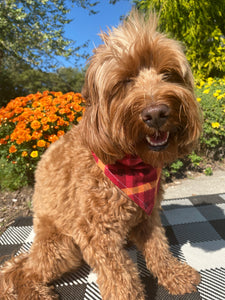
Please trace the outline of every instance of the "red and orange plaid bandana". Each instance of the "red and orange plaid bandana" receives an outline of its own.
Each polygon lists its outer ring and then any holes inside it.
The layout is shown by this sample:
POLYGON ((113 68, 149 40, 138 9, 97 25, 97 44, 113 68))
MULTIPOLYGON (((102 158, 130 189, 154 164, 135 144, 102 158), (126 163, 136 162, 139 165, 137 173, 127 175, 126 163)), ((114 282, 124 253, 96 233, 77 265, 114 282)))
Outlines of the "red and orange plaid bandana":
POLYGON ((150 215, 154 206, 155 200, 158 190, 160 181, 161 169, 159 168, 154 168, 150 165, 143 162, 139 157, 130 155, 126 155, 122 160, 118 160, 115 164, 109 165, 104 165, 100 159, 93 153, 92 153, 95 160, 98 165, 107 177, 120 189, 131 199, 149 215, 150 215))

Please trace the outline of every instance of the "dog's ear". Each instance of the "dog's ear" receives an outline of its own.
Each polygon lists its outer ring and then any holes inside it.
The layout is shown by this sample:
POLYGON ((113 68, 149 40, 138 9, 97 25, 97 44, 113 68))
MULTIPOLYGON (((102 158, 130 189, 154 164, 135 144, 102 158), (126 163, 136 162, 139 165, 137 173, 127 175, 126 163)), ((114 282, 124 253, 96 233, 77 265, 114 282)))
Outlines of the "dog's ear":
MULTIPOLYGON (((85 99, 86 105, 86 110, 82 122, 83 126, 82 131, 83 139, 86 143, 90 150, 94 152, 101 161, 106 164, 115 162, 117 159, 122 158, 124 154, 119 146, 114 143, 112 139, 111 128, 108 113, 108 109, 107 102, 103 96, 104 84, 102 81, 102 68, 104 64, 99 62, 99 55, 94 55, 91 60, 88 69, 86 73, 84 86, 82 90, 82 94, 85 99)), ((105 73, 103 71, 103 76, 105 73)))
POLYGON ((81 93, 85 100, 86 104, 86 106, 89 106, 98 101, 99 97, 98 90, 96 86, 95 79, 95 73, 96 71, 94 67, 94 64, 91 62, 86 72, 84 85, 81 93))
MULTIPOLYGON (((186 122, 186 126, 183 130, 183 134, 180 137, 179 143, 178 146, 179 150, 178 151, 180 157, 190 153, 191 151, 197 147, 199 143, 198 142, 201 135, 202 129, 203 117, 201 109, 197 101, 189 101, 188 97, 187 99, 183 98, 183 100, 187 103, 191 102, 191 105, 183 105, 182 108, 187 118, 186 122)), ((191 96, 192 99, 195 99, 195 96, 191 96)))

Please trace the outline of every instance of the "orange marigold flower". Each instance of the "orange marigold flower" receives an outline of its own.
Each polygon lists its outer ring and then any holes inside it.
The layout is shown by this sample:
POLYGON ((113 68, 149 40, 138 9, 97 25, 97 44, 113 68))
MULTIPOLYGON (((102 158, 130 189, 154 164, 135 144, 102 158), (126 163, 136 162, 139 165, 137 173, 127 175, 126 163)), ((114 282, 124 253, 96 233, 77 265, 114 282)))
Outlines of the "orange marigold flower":
POLYGON ((44 140, 40 140, 37 142, 37 146, 40 147, 45 147, 46 146, 46 142, 44 140))
POLYGON ((21 138, 17 138, 16 142, 18 145, 22 144, 25 140, 25 138, 23 137, 19 137, 21 138))
POLYGON ((0 145, 8 144, 7 143, 7 141, 3 138, 1 139, 0 140, 0 145))
POLYGON ((59 137, 64 135, 66 133, 62 130, 59 130, 57 133, 58 138, 59 137))
POLYGON ((34 158, 38 157, 38 151, 32 151, 30 155, 33 159, 34 158))
POLYGON ((26 128, 26 124, 23 122, 19 122, 16 126, 17 129, 25 129, 26 128))
POLYGON ((25 151, 22 152, 22 157, 25 157, 29 154, 25 151))
POLYGON ((39 101, 35 101, 32 103, 32 107, 35 108, 39 106, 40 106, 40 105, 39 101))
POLYGON ((32 138, 32 136, 30 134, 26 133, 25 138, 26 142, 29 142, 32 138))
POLYGON ((58 116, 54 114, 51 114, 50 116, 49 114, 48 121, 54 123, 58 118, 58 116))
POLYGON ((65 122, 63 118, 59 118, 57 122, 57 125, 60 126, 64 126, 65 124, 65 122))
POLYGON ((43 131, 47 131, 48 130, 50 126, 47 124, 42 126, 43 131))
POLYGON ((36 130, 40 128, 41 126, 40 122, 36 120, 34 120, 33 122, 32 120, 31 127, 32 129, 36 130))
POLYGON ((59 113, 63 115, 63 114, 67 113, 66 112, 65 108, 61 108, 59 111, 59 113))
POLYGON ((81 116, 77 118, 77 122, 81 122, 79 121, 83 118, 81 116))
POLYGON ((36 139, 39 140, 42 136, 42 132, 38 131, 34 131, 32 134, 32 139, 36 139))
POLYGON ((82 111, 82 107, 78 104, 75 103, 73 106, 73 109, 77 112, 78 112, 82 111))
POLYGON ((15 109, 15 113, 18 114, 19 114, 23 112, 23 108, 21 107, 16 107, 15 109))
POLYGON ((58 136, 54 134, 52 136, 51 134, 48 138, 48 141, 52 143, 53 143, 58 140, 58 136))
POLYGON ((48 96, 49 92, 50 91, 44 91, 43 94, 43 96, 48 96))
POLYGON ((10 153, 15 153, 17 150, 18 149, 14 146, 16 145, 12 145, 9 150, 10 153))
POLYGON ((43 117, 41 120, 41 123, 44 125, 48 123, 48 118, 47 117, 43 117))
POLYGON ((63 95, 62 92, 51 92, 51 93, 54 97, 58 97, 63 95))

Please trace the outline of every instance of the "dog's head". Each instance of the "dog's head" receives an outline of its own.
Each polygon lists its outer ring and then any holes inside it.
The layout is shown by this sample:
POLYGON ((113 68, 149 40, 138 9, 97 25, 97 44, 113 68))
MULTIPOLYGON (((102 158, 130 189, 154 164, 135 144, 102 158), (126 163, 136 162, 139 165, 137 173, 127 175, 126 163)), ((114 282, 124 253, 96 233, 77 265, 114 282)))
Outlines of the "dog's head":
POLYGON ((100 45, 95 51, 86 74, 85 84, 82 92, 87 102, 86 112, 83 119, 84 131, 84 137, 91 150, 105 163, 112 163, 127 154, 139 155, 145 162, 157 166, 161 166, 189 152, 199 137, 201 130, 201 124, 198 104, 195 98, 193 88, 193 77, 188 63, 179 43, 156 31, 157 23, 157 18, 153 13, 147 22, 134 10, 130 16, 121 26, 101 35, 104 44, 100 45))

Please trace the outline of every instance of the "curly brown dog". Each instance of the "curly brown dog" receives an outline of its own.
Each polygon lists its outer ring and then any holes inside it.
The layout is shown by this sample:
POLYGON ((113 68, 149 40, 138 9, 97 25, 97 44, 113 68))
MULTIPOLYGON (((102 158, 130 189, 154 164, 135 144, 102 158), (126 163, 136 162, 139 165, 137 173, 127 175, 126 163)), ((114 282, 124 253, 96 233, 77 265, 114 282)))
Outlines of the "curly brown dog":
POLYGON ((134 10, 130 16, 121 26, 101 35, 104 43, 96 49, 87 71, 83 94, 86 100, 86 111, 81 122, 48 149, 41 159, 36 172, 36 184, 33 198, 35 238, 29 254, 22 254, 5 263, 0 274, 0 283, 1 299, 33 300, 38 299, 59 299, 49 284, 64 273, 78 268, 84 259, 96 273, 98 278, 97 282, 104 300, 145 300, 145 294, 143 285, 139 277, 137 268, 130 258, 125 248, 127 241, 132 241, 144 255, 148 269, 158 278, 158 283, 168 289, 171 294, 182 294, 194 291, 200 280, 199 274, 189 266, 179 261, 171 255, 160 219, 160 204, 163 193, 160 178, 161 167, 166 164, 188 153, 192 149, 199 137, 201 130, 201 123, 199 109, 193 92, 193 78, 185 56, 179 43, 156 31, 157 19, 153 13, 147 22, 134 10))

